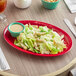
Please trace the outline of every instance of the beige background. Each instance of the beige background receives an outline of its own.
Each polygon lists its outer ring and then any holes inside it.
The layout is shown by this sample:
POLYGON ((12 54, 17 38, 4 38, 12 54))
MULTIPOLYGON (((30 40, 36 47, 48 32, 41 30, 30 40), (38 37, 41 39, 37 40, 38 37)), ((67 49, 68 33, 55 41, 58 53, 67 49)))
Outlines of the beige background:
POLYGON ((64 18, 68 18, 71 22, 76 31, 76 25, 74 25, 74 19, 76 15, 76 12, 75 14, 71 14, 67 7, 66 6, 63 0, 61 0, 57 8, 53 10, 48 10, 42 7, 41 2, 41 0, 32 0, 32 4, 29 8, 25 9, 22 10, 15 7, 13 3, 13 0, 7 0, 8 2, 7 7, 4 13, 7 17, 8 21, 7 19, 7 23, 6 25, 1 25, 0 23, 0 45, 4 53, 9 64, 11 68, 8 72, 16 74, 23 76, 37 76, 50 73, 59 69, 63 67, 67 64, 73 59, 76 57, 76 40, 75 38, 68 28, 63 21, 64 18), (54 25, 59 27, 68 33, 71 37, 73 41, 73 45, 71 50, 66 54, 61 56, 55 57, 40 57, 31 55, 21 52, 20 51, 15 49, 6 43, 6 42, 3 37, 3 31, 7 24, 10 24, 12 22, 18 21, 19 20, 36 20, 46 22, 54 25))

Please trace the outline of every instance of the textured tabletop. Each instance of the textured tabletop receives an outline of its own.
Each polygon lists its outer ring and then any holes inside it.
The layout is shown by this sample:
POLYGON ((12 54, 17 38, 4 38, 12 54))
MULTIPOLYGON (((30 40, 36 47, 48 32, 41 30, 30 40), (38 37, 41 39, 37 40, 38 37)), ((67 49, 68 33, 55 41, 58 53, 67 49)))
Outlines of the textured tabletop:
POLYGON ((76 40, 75 38, 68 28, 63 21, 64 18, 68 18, 71 22, 73 26, 75 29, 76 31, 76 26, 74 24, 74 19, 76 15, 76 12, 75 14, 71 14, 69 10, 65 4, 63 0, 61 0, 57 8, 53 10, 48 10, 44 8, 43 7, 41 3, 41 0, 32 0, 32 4, 29 8, 25 9, 19 9, 14 6, 13 1, 14 0, 6 0, 8 1, 7 6, 7 7, 4 13, 7 17, 8 21, 7 19, 7 24, 5 25, 0 24, 0 45, 10 66, 11 68, 8 72, 16 74, 23 76, 37 76, 47 74, 55 71, 63 67, 69 63, 70 61, 76 57, 76 40), (72 49, 67 53, 61 56, 55 57, 40 57, 27 54, 15 49, 8 44, 6 42, 3 37, 3 31, 5 27, 6 27, 8 23, 9 24, 13 22, 17 21, 20 20, 35 20, 44 22, 49 23, 58 27, 59 27, 65 31, 71 36, 73 43, 72 49))

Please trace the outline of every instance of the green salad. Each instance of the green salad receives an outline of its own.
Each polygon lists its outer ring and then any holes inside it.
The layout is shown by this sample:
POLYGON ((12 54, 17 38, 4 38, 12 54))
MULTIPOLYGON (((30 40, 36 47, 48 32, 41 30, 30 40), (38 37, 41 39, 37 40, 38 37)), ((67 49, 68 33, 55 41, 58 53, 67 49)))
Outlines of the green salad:
POLYGON ((35 53, 46 54, 58 54, 58 53, 63 51, 64 48, 66 48, 66 44, 64 44, 64 38, 63 40, 64 36, 65 35, 61 35, 61 36, 56 32, 52 30, 54 29, 50 29, 46 27, 48 26, 39 26, 39 27, 36 25, 26 24, 25 27, 25 29, 23 33, 20 33, 20 34, 14 42, 15 45, 29 51, 31 51, 35 53))

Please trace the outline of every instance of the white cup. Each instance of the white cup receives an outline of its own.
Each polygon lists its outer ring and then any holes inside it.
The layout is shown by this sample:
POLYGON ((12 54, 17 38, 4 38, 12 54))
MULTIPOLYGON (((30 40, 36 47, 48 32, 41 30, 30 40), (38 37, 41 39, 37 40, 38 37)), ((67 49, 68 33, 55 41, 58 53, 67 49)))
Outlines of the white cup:
POLYGON ((26 8, 30 6, 32 2, 32 0, 14 0, 14 3, 17 8, 26 8))

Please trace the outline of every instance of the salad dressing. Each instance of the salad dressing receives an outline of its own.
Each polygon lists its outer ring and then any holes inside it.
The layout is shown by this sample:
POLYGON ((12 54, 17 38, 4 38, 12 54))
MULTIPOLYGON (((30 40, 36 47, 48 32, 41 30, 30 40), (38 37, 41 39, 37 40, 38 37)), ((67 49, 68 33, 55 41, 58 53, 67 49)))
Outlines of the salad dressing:
POLYGON ((18 24, 13 24, 15 25, 10 26, 10 30, 13 32, 19 32, 23 30, 23 27, 22 26, 18 24))

